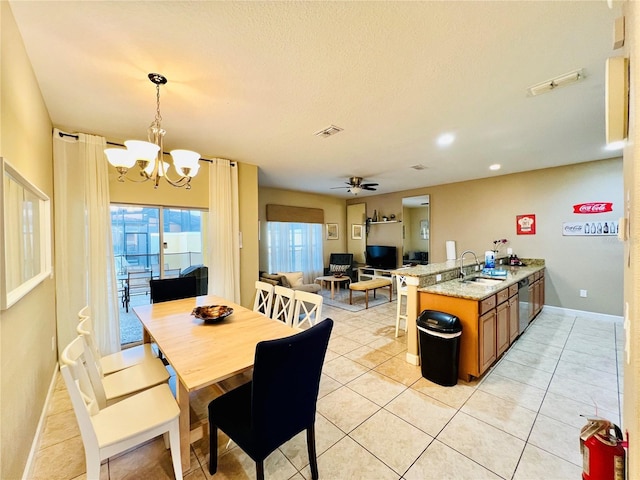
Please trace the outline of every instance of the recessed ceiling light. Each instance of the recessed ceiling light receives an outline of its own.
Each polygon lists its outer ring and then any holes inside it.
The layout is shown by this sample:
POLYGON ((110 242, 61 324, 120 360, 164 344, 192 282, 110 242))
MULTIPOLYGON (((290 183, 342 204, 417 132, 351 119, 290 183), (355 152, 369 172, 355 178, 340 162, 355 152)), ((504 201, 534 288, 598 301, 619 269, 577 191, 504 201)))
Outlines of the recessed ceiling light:
POLYGON ((625 141, 623 140, 619 141, 615 141, 610 143, 605 146, 605 150, 613 151, 618 150, 624 149, 625 141))
POLYGON ((437 144, 441 147, 446 147, 450 145, 454 142, 455 138, 455 135, 451 133, 444 133, 439 136, 437 140, 437 144))
POLYGON ((495 171, 500 169, 501 167, 501 165, 499 164, 493 164, 489 166, 489 169, 495 171))

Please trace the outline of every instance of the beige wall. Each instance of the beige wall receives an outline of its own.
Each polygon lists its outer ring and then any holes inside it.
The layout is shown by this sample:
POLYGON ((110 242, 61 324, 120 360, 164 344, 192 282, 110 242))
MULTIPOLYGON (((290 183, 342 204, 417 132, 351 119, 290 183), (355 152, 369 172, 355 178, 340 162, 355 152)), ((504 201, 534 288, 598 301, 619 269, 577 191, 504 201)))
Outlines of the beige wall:
MULTIPOLYGON (((56 353, 51 345, 56 331, 54 280, 47 279, 8 310, 0 312, 0 479, 21 479, 56 364, 56 353)), ((0 9, 0 154, 48 196, 53 198, 52 147, 52 126, 8 2, 1 1, 0 9)))
POLYGON ((242 234, 242 246, 240 253, 241 304, 248 308, 252 308, 259 262, 258 221, 259 216, 258 199, 258 170, 256 166, 243 163, 239 163, 239 186, 240 196, 239 200, 240 218, 240 230, 242 234))
POLYGON ((354 262, 358 264, 365 264, 366 234, 366 203, 355 203, 357 204, 352 204, 347 207, 347 213, 345 230, 347 239, 347 253, 352 253, 354 262), (361 239, 352 239, 352 225, 361 225, 362 237, 361 239))
MULTIPOLYGON (((327 240, 325 233, 323 246, 324 258, 324 265, 328 266, 329 257, 331 253, 343 253, 347 251, 346 210, 346 200, 328 196, 273 188, 259 188, 259 209, 258 216, 260 223, 259 270, 268 271, 268 261, 266 239, 267 228, 266 223, 266 204, 274 204, 314 208, 323 208, 325 223, 338 223, 339 236, 338 240, 327 240)), ((258 279, 258 271, 255 271, 254 281, 258 279)))
POLYGON ((629 241, 625 243, 624 266, 624 299, 628 307, 628 319, 625 323, 625 334, 628 340, 625 345, 629 345, 628 356, 624 355, 622 359, 624 367, 623 428, 630 440, 627 479, 640 478, 640 448, 637 440, 640 435, 640 396, 638 392, 640 365, 640 340, 639 329, 640 313, 638 309, 640 305, 640 270, 637 259, 640 252, 640 211, 637 207, 637 202, 640 197, 640 170, 635 164, 635 159, 640 158, 640 131, 637 121, 640 108, 640 97, 637 92, 637 88, 640 84, 640 69, 637 64, 640 59, 640 32, 632 26, 640 26, 640 10, 636 2, 626 2, 624 6, 627 29, 626 54, 630 59, 630 73, 631 87, 630 91, 629 128, 628 142, 624 152, 624 195, 629 200, 631 228, 629 241))
MULTIPOLYGON (((623 265, 623 245, 614 237, 567 237, 562 235, 562 222, 581 221, 587 216, 573 214, 572 205, 585 202, 613 202, 614 212, 588 216, 597 219, 617 220, 623 213, 622 162, 619 158, 438 186, 358 199, 367 201, 368 216, 376 209, 386 214, 402 212, 401 197, 423 194, 430 194, 430 263, 446 261, 445 240, 455 240, 458 255, 467 249, 473 250, 481 257, 493 247, 493 239, 508 238, 508 246, 522 258, 545 258, 547 267, 546 304, 567 308, 622 316, 623 265), (535 214, 538 225, 536 235, 516 236, 515 217, 520 214, 535 214), (578 292, 582 289, 588 290, 588 298, 581 298, 578 292)), ((402 224, 371 225, 367 244, 402 245, 402 224)))

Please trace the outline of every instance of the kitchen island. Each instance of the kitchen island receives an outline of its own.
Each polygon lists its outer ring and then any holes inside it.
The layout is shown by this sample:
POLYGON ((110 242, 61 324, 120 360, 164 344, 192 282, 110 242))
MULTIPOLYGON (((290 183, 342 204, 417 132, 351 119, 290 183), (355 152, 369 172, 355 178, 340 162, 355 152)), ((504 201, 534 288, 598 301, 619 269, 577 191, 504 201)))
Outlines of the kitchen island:
MULTIPOLYGON (((495 268, 506 270, 506 277, 498 277, 503 280, 484 284, 471 281, 460 282, 460 261, 448 261, 443 263, 401 268, 394 271, 394 275, 404 275, 407 279, 408 290, 407 311, 407 362, 418 366, 420 360, 416 320, 420 312, 425 309, 438 310, 458 316, 463 324, 459 377, 466 379, 479 376, 490 367, 519 335, 523 324, 528 324, 540 311, 544 302, 544 260, 534 259, 524 259, 525 266, 512 267, 498 264, 495 268), (524 318, 520 320, 520 304, 517 287, 522 280, 528 281, 527 294, 530 300, 526 304, 524 318)), ((482 271, 476 271, 476 262, 462 265, 467 280, 479 275, 482 271)))

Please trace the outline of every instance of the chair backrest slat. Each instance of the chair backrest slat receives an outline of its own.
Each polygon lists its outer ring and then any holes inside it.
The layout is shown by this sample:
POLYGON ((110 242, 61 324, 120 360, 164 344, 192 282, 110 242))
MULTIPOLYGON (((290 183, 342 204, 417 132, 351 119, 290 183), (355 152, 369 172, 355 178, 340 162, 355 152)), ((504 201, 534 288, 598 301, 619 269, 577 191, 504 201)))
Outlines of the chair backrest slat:
POLYGON ((92 321, 90 317, 86 317, 77 324, 76 330, 78 335, 82 336, 87 346, 91 351, 94 357, 98 362, 97 368, 102 376, 103 374, 102 369, 99 361, 101 357, 96 337, 94 327, 93 329, 92 321))
POLYGON ((263 314, 267 316, 271 315, 273 296, 273 285, 266 282, 258 281, 255 282, 256 294, 253 309, 255 311, 263 314))
POLYGON ((296 291, 295 298, 295 305, 292 325, 295 329, 301 327, 308 323, 308 326, 312 326, 316 324, 321 317, 323 298, 321 295, 303 291, 296 291))
POLYGON ((292 322, 295 304, 295 290, 286 287, 278 286, 274 286, 274 300, 273 309, 271 317, 274 319, 279 320, 290 326, 292 325, 292 322))

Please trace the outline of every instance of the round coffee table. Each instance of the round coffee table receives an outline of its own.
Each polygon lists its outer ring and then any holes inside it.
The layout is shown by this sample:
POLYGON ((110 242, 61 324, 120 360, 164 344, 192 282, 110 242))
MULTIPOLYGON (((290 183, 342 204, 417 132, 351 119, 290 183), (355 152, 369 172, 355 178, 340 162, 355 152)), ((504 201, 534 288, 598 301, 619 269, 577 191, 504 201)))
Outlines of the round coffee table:
POLYGON ((331 275, 326 276, 321 276, 316 278, 315 281, 320 282, 321 288, 326 288, 326 283, 330 283, 331 297, 332 301, 334 298, 334 285, 337 285, 337 291, 341 290, 340 289, 340 284, 344 282, 350 282, 350 278, 347 274, 340 277, 338 277, 331 275))

